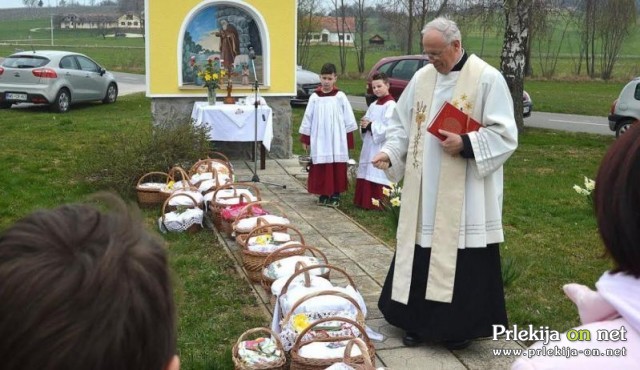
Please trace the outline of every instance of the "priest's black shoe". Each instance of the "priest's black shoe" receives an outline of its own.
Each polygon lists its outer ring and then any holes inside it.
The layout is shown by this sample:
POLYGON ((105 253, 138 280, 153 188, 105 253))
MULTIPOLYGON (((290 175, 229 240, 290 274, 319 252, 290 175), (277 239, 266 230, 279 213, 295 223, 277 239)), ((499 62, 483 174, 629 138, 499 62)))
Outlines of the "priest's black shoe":
POLYGON ((406 332, 402 339, 403 344, 408 347, 414 347, 422 344, 423 340, 418 336, 418 334, 410 332, 406 332))
POLYGON ((444 347, 448 349, 449 350, 460 350, 469 347, 472 342, 473 341, 466 339, 468 340, 452 340, 444 341, 443 343, 444 347))

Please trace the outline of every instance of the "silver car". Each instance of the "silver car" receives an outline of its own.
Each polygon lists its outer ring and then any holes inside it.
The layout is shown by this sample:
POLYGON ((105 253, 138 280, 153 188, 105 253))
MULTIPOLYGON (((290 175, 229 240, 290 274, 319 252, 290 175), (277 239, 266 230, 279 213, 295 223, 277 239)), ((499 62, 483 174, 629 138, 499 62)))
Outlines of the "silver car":
POLYGON ((612 104, 608 117, 609 125, 610 129, 616 133, 616 137, 618 137, 628 130, 631 126, 633 124, 640 122, 640 77, 636 77, 624 86, 618 97, 612 104))
POLYGON ((26 51, 15 53, 5 59, 0 67, 0 109, 10 108, 13 104, 28 103, 49 105, 53 111, 63 113, 68 111, 72 103, 100 100, 104 103, 115 103, 118 93, 118 86, 114 76, 86 55, 72 52, 44 50, 40 51, 26 51))

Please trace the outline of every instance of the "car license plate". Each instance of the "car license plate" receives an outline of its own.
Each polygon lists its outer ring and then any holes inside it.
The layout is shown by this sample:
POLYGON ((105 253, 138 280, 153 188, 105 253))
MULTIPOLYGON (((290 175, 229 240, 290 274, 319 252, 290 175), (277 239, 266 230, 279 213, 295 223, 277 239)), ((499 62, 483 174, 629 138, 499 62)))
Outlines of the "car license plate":
POLYGON ((522 113, 526 114, 529 113, 530 109, 530 107, 524 107, 524 112, 522 113))
POLYGON ((6 100, 19 101, 26 101, 27 99, 27 94, 19 93, 7 93, 5 94, 5 98, 6 100))

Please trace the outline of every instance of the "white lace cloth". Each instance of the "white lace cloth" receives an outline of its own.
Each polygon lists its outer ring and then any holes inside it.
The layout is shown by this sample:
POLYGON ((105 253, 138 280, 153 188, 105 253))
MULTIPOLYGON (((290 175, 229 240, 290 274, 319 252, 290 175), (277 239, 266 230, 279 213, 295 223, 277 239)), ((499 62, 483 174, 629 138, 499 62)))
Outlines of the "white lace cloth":
POLYGON ((275 215, 265 215, 261 216, 255 216, 246 218, 239 220, 235 227, 235 231, 242 233, 248 233, 256 227, 258 218, 262 218, 269 224, 290 224, 290 222, 287 218, 275 215))
POLYGON ((136 186, 140 189, 149 190, 156 190, 158 191, 162 189, 166 184, 167 183, 161 182, 163 183, 147 182, 146 183, 142 183, 136 186))
POLYGON ((200 192, 191 190, 180 189, 173 192, 172 195, 173 197, 169 200, 168 205, 173 206, 196 206, 201 205, 204 199, 203 195, 200 192), (197 202, 194 204, 192 199, 186 196, 174 196, 177 194, 185 194, 190 196, 197 202))
POLYGON ((201 227, 204 213, 202 209, 196 208, 190 208, 181 213, 175 212, 169 212, 164 215, 164 223, 162 216, 158 220, 159 230, 164 233, 169 232, 183 232, 193 225, 198 223, 201 227))
MULTIPOLYGON (((313 342, 300 347, 298 353, 302 358, 322 359, 343 358, 348 339, 343 341, 327 342, 313 342)), ((362 355, 360 348, 354 345, 351 349, 350 355, 354 357, 362 355)))
POLYGON ((204 195, 205 202, 212 202, 214 194, 216 197, 216 203, 226 206, 240 204, 241 195, 246 195, 250 202, 257 201, 257 197, 251 193, 251 191, 247 189, 222 189, 215 192, 216 191, 209 192, 204 195))

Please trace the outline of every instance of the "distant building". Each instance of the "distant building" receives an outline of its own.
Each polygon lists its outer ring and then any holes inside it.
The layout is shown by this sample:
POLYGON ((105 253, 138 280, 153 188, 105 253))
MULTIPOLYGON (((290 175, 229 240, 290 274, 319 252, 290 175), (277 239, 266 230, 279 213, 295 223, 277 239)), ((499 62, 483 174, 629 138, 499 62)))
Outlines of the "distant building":
POLYGON ((139 16, 130 13, 119 16, 115 15, 93 14, 78 14, 71 13, 62 16, 60 23, 60 29, 112 29, 137 30, 143 29, 143 23, 139 16))
POLYGON ((329 17, 318 17, 312 21, 316 25, 314 30, 309 33, 310 43, 315 44, 324 44, 337 45, 340 41, 344 40, 344 44, 351 46, 353 45, 355 36, 355 17, 345 17, 343 23, 343 18, 329 17))
POLYGON ((384 45, 385 40, 380 35, 376 34, 373 36, 368 40, 370 46, 371 45, 384 45))

